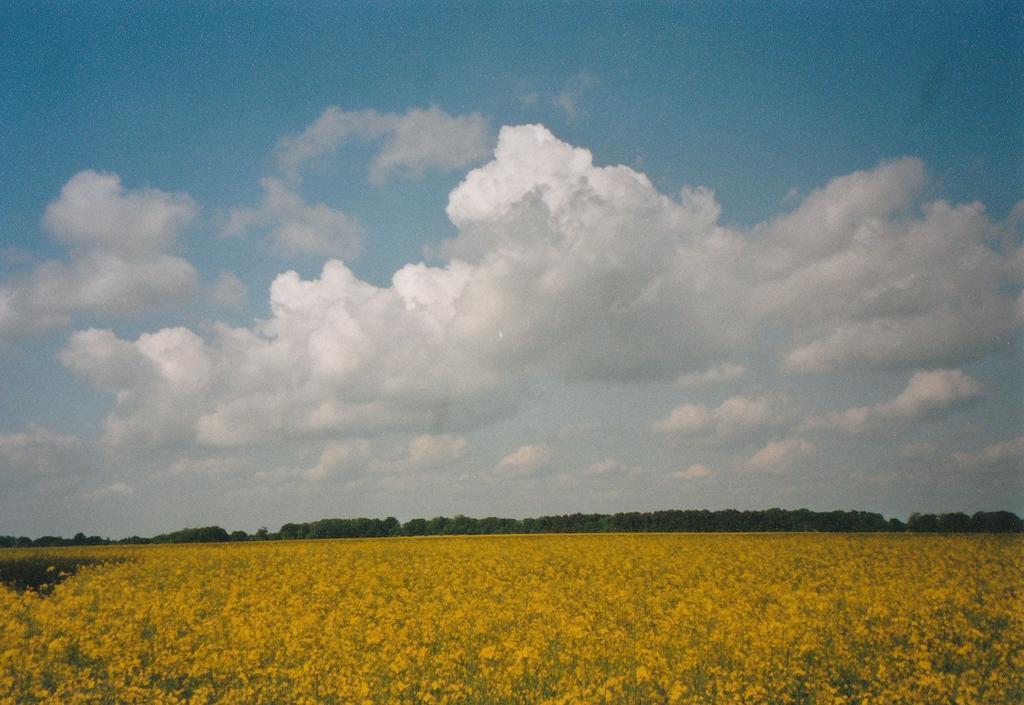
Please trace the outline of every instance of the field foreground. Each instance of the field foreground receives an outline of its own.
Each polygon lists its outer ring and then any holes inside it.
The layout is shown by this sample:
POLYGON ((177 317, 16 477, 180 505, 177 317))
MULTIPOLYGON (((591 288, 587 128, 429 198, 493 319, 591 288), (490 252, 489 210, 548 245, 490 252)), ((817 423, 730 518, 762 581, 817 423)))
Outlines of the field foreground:
POLYGON ((45 593, 0 586, 0 703, 157 703, 317 704, 346 703, 708 703, 1008 704, 1024 702, 1024 539, 1013 536, 631 534, 361 540, 3 551, 1 558, 53 556, 126 560, 89 565, 45 593))

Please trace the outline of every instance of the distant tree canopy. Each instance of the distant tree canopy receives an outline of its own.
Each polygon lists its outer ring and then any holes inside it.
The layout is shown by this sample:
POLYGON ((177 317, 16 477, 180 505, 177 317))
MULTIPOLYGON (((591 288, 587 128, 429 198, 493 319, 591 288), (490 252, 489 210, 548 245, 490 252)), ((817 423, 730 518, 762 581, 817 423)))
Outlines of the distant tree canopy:
POLYGON ((232 535, 218 525, 198 528, 187 528, 165 534, 156 535, 151 539, 151 543, 194 543, 223 542, 232 540, 232 535))
POLYGON ((671 510, 606 514, 570 514, 521 519, 490 517, 479 519, 458 514, 453 517, 416 518, 403 523, 395 518, 334 518, 305 523, 285 523, 276 534, 263 527, 251 535, 239 530, 230 532, 218 526, 188 528, 148 538, 133 536, 116 541, 80 533, 69 539, 56 536, 44 536, 34 540, 27 537, 0 536, 0 548, 102 545, 106 544, 189 543, 336 538, 370 538, 394 536, 631 532, 897 532, 934 533, 1024 533, 1024 520, 1009 511, 979 511, 970 516, 962 512, 935 514, 912 513, 906 523, 896 518, 886 520, 881 514, 862 511, 841 511, 819 512, 803 509, 790 510, 773 508, 765 510, 671 510))
POLYGON ((1007 511, 979 512, 971 516, 964 513, 924 514, 914 513, 908 518, 907 531, 927 533, 952 533, 956 532, 975 533, 1016 533, 1022 531, 1022 520, 1016 515, 1007 511))
POLYGON ((344 538, 371 537, 382 537, 396 535, 396 529, 401 526, 398 520, 392 516, 383 520, 362 518, 346 519, 324 519, 309 523, 296 524, 290 523, 283 525, 278 533, 276 538, 287 539, 344 538))

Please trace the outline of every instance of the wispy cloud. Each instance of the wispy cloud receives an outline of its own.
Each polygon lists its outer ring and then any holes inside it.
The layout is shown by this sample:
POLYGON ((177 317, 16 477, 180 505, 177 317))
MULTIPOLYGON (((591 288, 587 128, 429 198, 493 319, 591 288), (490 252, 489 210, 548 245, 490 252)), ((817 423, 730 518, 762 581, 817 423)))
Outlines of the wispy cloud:
POLYGON ((961 466, 972 467, 987 467, 1004 464, 1011 464, 1024 470, 1024 435, 1016 438, 987 446, 977 453, 958 452, 953 455, 954 461, 961 466))
POLYGON ((321 203, 308 204, 279 179, 265 178, 261 180, 263 198, 258 206, 232 209, 221 234, 231 237, 244 235, 250 229, 266 229, 269 244, 274 251, 283 257, 312 256, 338 257, 344 259, 352 259, 359 253, 363 246, 364 230, 356 219, 344 212, 321 203))
POLYGON ((801 425, 804 430, 822 429, 837 430, 854 434, 891 430, 917 420, 943 415, 964 407, 980 399, 983 394, 982 385, 959 369, 918 371, 912 377, 906 388, 895 398, 870 406, 856 407, 840 412, 809 418, 801 425))
POLYGON ((227 270, 223 270, 209 289, 208 293, 209 299, 222 308, 236 310, 243 310, 247 304, 249 296, 247 288, 234 272, 227 270))
POLYGON ((699 463, 690 465, 688 467, 669 472, 668 477, 676 479, 690 480, 708 478, 716 474, 715 470, 705 465, 699 463))
POLYGON ((347 111, 332 105, 301 133, 282 139, 277 150, 278 163, 286 175, 295 178, 303 164, 312 159, 331 153, 350 141, 381 142, 380 147, 372 162, 369 177, 373 184, 382 184, 393 175, 419 176, 429 169, 447 170, 462 167, 481 160, 490 154, 492 143, 491 131, 486 119, 478 113, 459 116, 453 116, 435 106, 411 109, 405 113, 380 113, 374 110, 347 111))
POLYGON ((520 447, 500 460, 495 469, 495 474, 500 477, 518 477, 532 475, 549 465, 553 457, 551 449, 544 445, 528 445, 520 447))
POLYGON ((586 92, 599 85, 600 81, 596 75, 586 72, 582 72, 572 77, 551 101, 552 105, 561 110, 566 117, 571 120, 577 118, 582 109, 582 102, 586 92))
POLYGON ((744 365, 732 363, 723 363, 699 373, 692 373, 681 375, 677 380, 678 385, 684 387, 704 387, 736 380, 746 375, 746 369, 744 365))
POLYGON ((793 422, 797 415, 794 401, 790 397, 778 394, 755 397, 733 396, 717 407, 711 408, 703 404, 687 404, 676 408, 666 417, 654 423, 653 430, 661 434, 688 436, 700 435, 723 439, 770 429, 785 428, 793 422))
POLYGON ((817 454, 817 448, 814 443, 801 438, 792 438, 784 440, 772 441, 748 458, 742 466, 746 470, 772 472, 792 469, 799 462, 817 454))

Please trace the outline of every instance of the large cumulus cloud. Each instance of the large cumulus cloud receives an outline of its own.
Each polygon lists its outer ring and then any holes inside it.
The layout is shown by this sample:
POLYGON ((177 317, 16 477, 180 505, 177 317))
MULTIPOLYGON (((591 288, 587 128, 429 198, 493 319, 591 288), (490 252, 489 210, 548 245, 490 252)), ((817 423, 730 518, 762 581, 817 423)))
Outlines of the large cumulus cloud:
POLYGON ((503 127, 492 161, 470 173, 450 195, 447 212, 459 235, 443 245, 444 265, 409 264, 396 272, 389 287, 377 287, 359 279, 339 260, 328 261, 315 280, 283 272, 270 287, 271 317, 245 328, 218 327, 204 339, 181 328, 126 341, 105 330, 76 333, 61 356, 65 364, 116 396, 117 404, 106 425, 109 443, 159 443, 178 436, 215 446, 247 444, 281 436, 356 435, 379 429, 440 433, 483 423, 511 409, 530 380, 541 377, 604 382, 670 381, 711 369, 762 343, 760 328, 777 323, 789 368, 811 370, 858 365, 896 367, 932 360, 969 361, 992 349, 1015 330, 1016 254, 988 245, 1000 231, 979 205, 916 204, 925 178, 921 163, 905 159, 834 180, 805 199, 794 211, 744 233, 719 224, 720 208, 710 190, 685 188, 675 197, 659 193, 644 175, 624 166, 595 167, 590 152, 561 142, 542 126, 503 127))

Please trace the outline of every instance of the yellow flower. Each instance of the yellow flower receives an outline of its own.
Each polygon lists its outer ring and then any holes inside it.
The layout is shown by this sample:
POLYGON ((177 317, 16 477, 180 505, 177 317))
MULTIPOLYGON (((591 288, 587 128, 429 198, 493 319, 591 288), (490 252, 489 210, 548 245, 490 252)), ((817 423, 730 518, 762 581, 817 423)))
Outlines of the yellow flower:
POLYGON ((651 535, 517 536, 54 549, 53 554, 126 559, 85 569, 44 595, 0 587, 0 704, 253 705, 316 703, 489 703, 571 705, 667 702, 671 705, 825 703, 1013 703, 1024 689, 1024 604, 1017 596, 1024 581, 1023 537, 867 535, 651 535))

